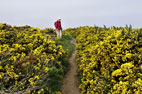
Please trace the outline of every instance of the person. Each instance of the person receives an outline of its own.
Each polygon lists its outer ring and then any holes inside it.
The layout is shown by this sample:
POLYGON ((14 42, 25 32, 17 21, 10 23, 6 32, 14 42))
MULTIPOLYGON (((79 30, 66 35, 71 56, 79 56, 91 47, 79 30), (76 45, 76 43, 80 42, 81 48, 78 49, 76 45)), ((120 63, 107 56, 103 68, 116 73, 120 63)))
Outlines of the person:
POLYGON ((61 22, 61 18, 57 18, 59 19, 54 23, 56 31, 57 37, 60 37, 61 39, 62 35, 62 29, 61 22))

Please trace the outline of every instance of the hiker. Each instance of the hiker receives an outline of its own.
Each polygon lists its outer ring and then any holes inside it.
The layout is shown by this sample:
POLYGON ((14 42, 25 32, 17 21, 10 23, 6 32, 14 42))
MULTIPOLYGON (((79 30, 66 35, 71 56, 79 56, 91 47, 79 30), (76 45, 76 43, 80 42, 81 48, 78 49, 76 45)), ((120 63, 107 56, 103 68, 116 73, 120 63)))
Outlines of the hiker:
POLYGON ((53 24, 55 25, 57 37, 60 37, 61 39, 62 35, 62 31, 61 22, 61 18, 60 18, 53 24))

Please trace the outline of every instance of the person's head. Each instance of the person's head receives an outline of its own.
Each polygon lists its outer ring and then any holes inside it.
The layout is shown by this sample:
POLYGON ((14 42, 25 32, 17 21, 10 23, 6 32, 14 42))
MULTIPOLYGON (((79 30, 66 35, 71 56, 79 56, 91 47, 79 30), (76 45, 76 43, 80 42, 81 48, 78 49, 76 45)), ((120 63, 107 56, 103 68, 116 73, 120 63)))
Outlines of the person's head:
POLYGON ((61 18, 58 18, 58 21, 61 21, 61 18))

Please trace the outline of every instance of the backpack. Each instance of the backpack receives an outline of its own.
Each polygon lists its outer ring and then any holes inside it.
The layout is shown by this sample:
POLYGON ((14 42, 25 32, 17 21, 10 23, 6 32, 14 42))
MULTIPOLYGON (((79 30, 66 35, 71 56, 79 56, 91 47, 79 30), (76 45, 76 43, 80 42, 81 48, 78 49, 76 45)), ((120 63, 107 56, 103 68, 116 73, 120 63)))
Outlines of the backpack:
POLYGON ((54 26, 56 27, 56 22, 54 22, 54 26))

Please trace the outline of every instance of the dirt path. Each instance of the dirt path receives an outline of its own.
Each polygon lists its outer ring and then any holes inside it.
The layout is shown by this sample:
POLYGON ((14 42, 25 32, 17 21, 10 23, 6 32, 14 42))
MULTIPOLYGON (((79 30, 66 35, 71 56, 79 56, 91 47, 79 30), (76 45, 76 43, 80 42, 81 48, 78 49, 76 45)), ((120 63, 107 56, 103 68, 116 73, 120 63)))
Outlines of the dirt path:
MULTIPOLYGON (((74 50, 69 60, 69 68, 67 74, 66 74, 64 79, 63 80, 63 84, 61 89, 63 94, 81 94, 79 89, 78 86, 79 88, 79 83, 77 74, 76 69, 77 71, 77 66, 75 62, 76 60, 76 50, 74 50)), ((70 43, 74 43, 72 44, 76 45, 76 40, 74 39, 70 41, 72 42, 70 43)))

